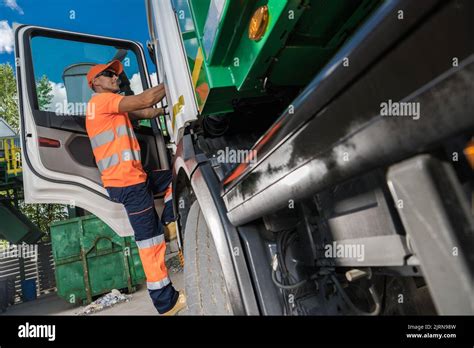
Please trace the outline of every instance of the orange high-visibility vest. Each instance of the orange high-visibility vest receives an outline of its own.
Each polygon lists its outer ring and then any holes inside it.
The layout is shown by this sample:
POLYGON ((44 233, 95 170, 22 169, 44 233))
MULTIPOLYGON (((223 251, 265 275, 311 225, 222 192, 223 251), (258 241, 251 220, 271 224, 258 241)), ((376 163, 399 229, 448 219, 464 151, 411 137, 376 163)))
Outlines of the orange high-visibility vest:
POLYGON ((141 159, 140 147, 127 113, 119 113, 119 104, 123 96, 112 93, 99 93, 94 95, 89 102, 86 115, 86 128, 91 144, 97 165, 99 169, 104 187, 124 187, 144 182, 146 181, 146 174, 142 168, 141 159))

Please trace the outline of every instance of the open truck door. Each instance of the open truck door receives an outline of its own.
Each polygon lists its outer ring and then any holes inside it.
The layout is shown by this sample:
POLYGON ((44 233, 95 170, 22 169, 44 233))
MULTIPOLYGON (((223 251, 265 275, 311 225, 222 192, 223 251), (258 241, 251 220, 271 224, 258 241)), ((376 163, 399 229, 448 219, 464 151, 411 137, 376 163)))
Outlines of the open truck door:
MULTIPOLYGON (((18 26, 15 32, 15 48, 21 131, 25 203, 55 203, 79 206, 93 213, 106 223, 121 236, 134 234, 122 205, 111 201, 102 185, 85 126, 87 103, 93 92, 87 85, 86 76, 88 70, 92 65, 118 59, 122 61, 125 70, 121 75, 121 93, 125 95, 137 94, 150 87, 150 80, 142 47, 137 43, 130 41, 31 26, 18 26)), ((169 167, 164 141, 156 119, 139 122, 133 126, 141 147, 142 162, 145 170, 163 169, 169 167)))
MULTIPOLYGON (((157 66, 158 74, 158 82, 164 82, 166 89, 166 100, 169 106, 169 114, 166 118, 166 127, 172 144, 177 145, 183 136, 186 126, 198 119, 198 111, 196 83, 196 72, 200 72, 196 65, 201 66, 202 60, 197 64, 198 43, 193 22, 185 19, 191 16, 188 3, 171 0, 145 0, 149 33, 150 38, 149 45, 150 53, 157 66), (193 69, 190 68, 190 61, 193 65, 193 69)), ((172 146, 172 150, 177 149, 172 146)))

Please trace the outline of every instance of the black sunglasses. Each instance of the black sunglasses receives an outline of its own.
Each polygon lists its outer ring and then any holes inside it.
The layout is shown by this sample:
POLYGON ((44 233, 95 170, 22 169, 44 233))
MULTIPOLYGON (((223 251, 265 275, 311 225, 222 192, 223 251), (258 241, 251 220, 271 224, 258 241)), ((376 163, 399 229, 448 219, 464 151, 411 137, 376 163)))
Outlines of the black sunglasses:
POLYGON ((108 78, 110 78, 114 76, 118 76, 119 75, 114 72, 114 71, 107 70, 102 72, 97 75, 96 74, 96 78, 100 76, 110 77, 108 78))

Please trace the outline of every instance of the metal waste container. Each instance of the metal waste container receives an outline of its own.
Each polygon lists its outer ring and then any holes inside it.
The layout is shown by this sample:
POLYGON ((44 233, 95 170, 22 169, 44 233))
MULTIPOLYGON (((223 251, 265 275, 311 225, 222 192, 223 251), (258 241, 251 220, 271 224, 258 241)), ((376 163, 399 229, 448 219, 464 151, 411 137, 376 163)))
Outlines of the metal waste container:
POLYGON ((80 217, 57 222, 52 224, 50 229, 55 271, 57 291, 58 295, 71 303, 90 303, 94 297, 109 292, 113 289, 126 289, 130 292, 135 291, 135 286, 145 281, 145 274, 139 257, 138 248, 132 237, 120 237, 107 225, 94 215, 84 217, 80 217))

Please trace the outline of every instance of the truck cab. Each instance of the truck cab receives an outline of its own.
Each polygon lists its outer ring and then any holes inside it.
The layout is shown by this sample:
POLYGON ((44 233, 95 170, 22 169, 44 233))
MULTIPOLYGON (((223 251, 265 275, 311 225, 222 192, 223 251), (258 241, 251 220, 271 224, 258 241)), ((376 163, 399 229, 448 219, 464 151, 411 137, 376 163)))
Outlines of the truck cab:
POLYGON ((167 116, 134 124, 145 169, 173 169, 173 203, 178 222, 178 243, 184 254, 186 291, 191 314, 307 315, 454 314, 474 314, 474 231, 472 197, 473 75, 473 5, 470 1, 338 0, 253 0, 249 1, 211 0, 144 0, 150 39, 146 47, 133 41, 25 25, 15 28, 15 50, 20 114, 25 202, 76 205, 95 214, 121 236, 133 235, 124 207, 111 201, 102 185, 85 127, 86 104, 91 95, 85 77, 89 66, 117 59, 124 64, 120 88, 124 95, 137 94, 157 83, 165 83, 167 116), (41 94, 40 83, 50 84, 52 96, 41 94), (156 73, 150 74, 146 54, 156 67, 156 73))

